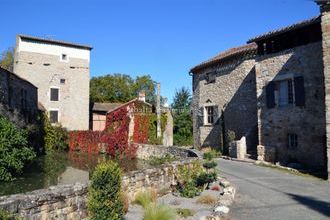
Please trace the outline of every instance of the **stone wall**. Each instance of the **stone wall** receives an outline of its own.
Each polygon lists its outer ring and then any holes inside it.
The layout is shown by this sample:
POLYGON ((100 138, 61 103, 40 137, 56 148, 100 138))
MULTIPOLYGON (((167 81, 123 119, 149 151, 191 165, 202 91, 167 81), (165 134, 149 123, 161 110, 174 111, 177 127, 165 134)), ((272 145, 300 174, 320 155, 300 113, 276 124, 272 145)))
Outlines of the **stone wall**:
POLYGON ((191 157, 198 157, 198 155, 191 150, 183 148, 172 146, 152 145, 142 144, 138 144, 137 154, 137 158, 145 160, 148 160, 150 157, 155 156, 159 157, 166 156, 167 154, 175 156, 175 157, 183 159, 191 157))
POLYGON ((86 201, 88 189, 88 184, 75 183, 77 184, 65 185, 51 187, 47 189, 43 189, 34 191, 24 194, 19 194, 7 196, 0 197, 0 208, 8 211, 12 213, 16 213, 24 219, 35 220, 58 219, 81 219, 87 217, 86 201))
MULTIPOLYGON (((88 183, 78 183, 74 184, 53 186, 47 189, 43 189, 21 194, 0 197, 0 209, 8 210, 13 213, 17 213, 24 219, 34 220, 53 219, 84 219, 87 215, 87 209, 86 209, 88 189, 88 183)), ((167 164, 156 167, 129 172, 124 175, 122 181, 122 188, 127 195, 129 200, 133 201, 136 195, 139 191, 152 188, 159 191, 171 191, 171 185, 176 184, 176 174, 180 166, 190 166, 197 158, 189 158, 189 156, 192 152, 174 147, 154 146, 148 145, 150 146, 141 146, 144 152, 140 151, 141 158, 147 158, 151 155, 147 151, 153 150, 154 153, 160 153, 160 155, 164 155, 168 153, 172 153, 177 156, 183 156, 180 160, 167 164)))
POLYGON ((254 59, 243 58, 240 60, 233 60, 224 64, 212 66, 204 69, 197 73, 193 73, 193 100, 192 104, 193 114, 193 123, 194 145, 198 148, 205 146, 210 146, 215 148, 219 148, 223 147, 223 129, 234 131, 238 140, 242 137, 248 134, 247 140, 247 144, 250 150, 256 146, 256 135, 251 132, 257 125, 256 91, 255 72, 254 67, 255 63, 254 59), (217 122, 212 125, 203 125, 203 111, 204 107, 208 102, 218 106, 218 117, 217 122), (214 83, 206 83, 206 74, 212 72, 217 75, 214 83))
POLYGON ((327 150, 327 165, 328 179, 330 179, 330 7, 329 0, 328 2, 324 2, 324 4, 321 8, 321 12, 322 16, 321 18, 322 36, 323 41, 322 39, 323 44, 322 45, 323 53, 324 75, 325 79, 324 82, 325 90, 326 122, 326 134, 327 138, 326 142, 327 150))
POLYGON ((6 70, 0 68, 0 102, 3 106, 0 111, 8 111, 8 113, 2 112, 4 115, 8 114, 10 115, 12 111, 16 111, 20 114, 21 118, 25 119, 25 123, 31 123, 35 121, 37 117, 38 109, 38 98, 37 93, 38 89, 34 85, 29 82, 6 70))
POLYGON ((57 56, 44 53, 38 53, 18 50, 15 54, 14 72, 20 76, 28 80, 38 87, 38 98, 40 103, 44 106, 47 111, 54 110, 59 110, 59 122, 65 127, 70 130, 89 130, 89 61, 83 59, 72 57, 68 57, 69 61, 67 62, 60 61, 60 54, 57 56), (50 87, 59 88, 59 101, 50 101, 50 87))
POLYGON ((258 110, 259 145, 265 146, 261 147, 260 156, 262 151, 270 152, 268 157, 274 157, 275 162, 279 161, 284 164, 291 162, 297 162, 316 169, 324 167, 326 159, 324 142, 325 136, 325 124, 324 81, 322 55, 322 42, 317 42, 276 53, 258 57, 256 66, 258 110), (271 81, 280 81, 287 77, 294 79, 297 76, 302 76, 304 80, 305 102, 305 106, 297 106, 293 103, 286 106, 269 108, 266 103, 266 86, 271 81), (297 148, 291 150, 288 146, 288 133, 297 134, 298 144, 297 148))

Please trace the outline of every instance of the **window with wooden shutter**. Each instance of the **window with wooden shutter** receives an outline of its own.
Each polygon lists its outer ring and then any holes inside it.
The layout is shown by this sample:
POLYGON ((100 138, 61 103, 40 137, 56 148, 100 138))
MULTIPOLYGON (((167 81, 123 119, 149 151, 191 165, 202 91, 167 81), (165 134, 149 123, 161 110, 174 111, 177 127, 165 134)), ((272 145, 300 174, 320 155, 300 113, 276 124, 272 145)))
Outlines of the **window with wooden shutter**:
POLYGON ((59 89, 57 88, 51 88, 50 91, 50 101, 59 101, 59 89))
POLYGON ((270 108, 274 108, 275 106, 275 99, 274 90, 275 86, 273 81, 272 81, 268 83, 266 87, 266 99, 267 107, 270 108))
POLYGON ((305 97, 304 82, 304 78, 301 76, 297 77, 295 77, 294 80, 295 97, 295 105, 298 106, 304 106, 305 104, 305 97))

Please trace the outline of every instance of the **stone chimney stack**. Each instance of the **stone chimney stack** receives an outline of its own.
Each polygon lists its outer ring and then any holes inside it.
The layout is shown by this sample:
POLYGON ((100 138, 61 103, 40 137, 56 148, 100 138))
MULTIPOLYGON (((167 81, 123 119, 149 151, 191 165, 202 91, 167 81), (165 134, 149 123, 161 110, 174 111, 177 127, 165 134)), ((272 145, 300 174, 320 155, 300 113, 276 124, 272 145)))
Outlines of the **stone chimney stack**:
POLYGON ((144 102, 146 102, 146 96, 144 91, 140 91, 138 94, 138 100, 144 102))
POLYGON ((330 179, 330 124, 330 0, 315 0, 316 3, 320 6, 321 18, 322 40, 323 59, 324 69, 324 76, 325 90, 326 120, 326 131, 327 143, 326 141, 327 149, 327 159, 328 163, 327 165, 328 175, 328 179, 330 179))

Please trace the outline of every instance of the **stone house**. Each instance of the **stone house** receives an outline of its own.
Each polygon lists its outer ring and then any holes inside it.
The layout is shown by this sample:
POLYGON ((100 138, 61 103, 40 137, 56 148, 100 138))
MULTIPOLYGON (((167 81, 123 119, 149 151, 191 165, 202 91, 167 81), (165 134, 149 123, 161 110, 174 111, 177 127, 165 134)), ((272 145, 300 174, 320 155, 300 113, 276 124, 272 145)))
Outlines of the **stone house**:
POLYGON ((256 44, 249 44, 239 47, 230 49, 198 65, 191 69, 193 81, 193 99, 192 103, 193 115, 193 128, 194 144, 196 148, 204 147, 223 148, 224 153, 228 153, 229 136, 225 134, 230 131, 235 133, 236 139, 240 139, 247 136, 247 144, 251 151, 256 144, 257 109, 256 104, 257 100, 255 90, 256 86, 255 75, 255 62, 254 58, 257 48, 256 44))
MULTIPOLYGON (((257 152, 258 159, 285 165, 301 165, 314 171, 330 171, 330 112, 330 102, 328 97, 330 93, 330 1, 320 1, 321 14, 314 18, 277 30, 272 31, 249 40, 245 46, 232 49, 195 67, 191 71, 193 78, 194 139, 195 147, 208 146, 218 147, 225 145, 218 139, 223 140, 227 129, 233 130, 236 134, 236 140, 245 135, 239 129, 247 131, 249 126, 257 125, 257 131, 249 130, 257 134, 251 143, 256 143, 246 147, 252 152, 257 152), (253 53, 239 53, 239 58, 231 59, 231 54, 238 55, 234 51, 244 50, 250 47, 253 53), (228 54, 231 60, 235 60, 236 64, 222 70, 229 62, 222 58, 228 59, 228 54), (232 120, 228 114, 235 115, 232 120), (212 111, 208 106, 215 106, 212 111), (243 88, 242 93, 239 88, 243 88), (230 103, 234 101, 234 105, 230 103)), ((245 137, 248 145, 249 135, 245 137)))
POLYGON ((100 131, 104 130, 106 123, 106 116, 108 112, 114 110, 124 104, 122 103, 92 103, 91 112, 91 116, 90 129, 94 131, 100 131))
POLYGON ((17 35, 14 61, 14 73, 26 79, 38 87, 38 100, 44 106, 53 124, 59 123, 69 130, 88 130, 89 126, 89 74, 90 52, 92 48, 89 46, 48 39, 34 37, 23 35, 17 35))
POLYGON ((38 112, 38 94, 37 96, 38 91, 37 87, 32 84, 28 81, 20 77, 15 74, 0 67, 0 99, 1 111, 0 109, 1 114, 6 114, 13 115, 13 112, 17 112, 20 116, 20 118, 24 119, 24 124, 33 123, 36 121, 38 112))

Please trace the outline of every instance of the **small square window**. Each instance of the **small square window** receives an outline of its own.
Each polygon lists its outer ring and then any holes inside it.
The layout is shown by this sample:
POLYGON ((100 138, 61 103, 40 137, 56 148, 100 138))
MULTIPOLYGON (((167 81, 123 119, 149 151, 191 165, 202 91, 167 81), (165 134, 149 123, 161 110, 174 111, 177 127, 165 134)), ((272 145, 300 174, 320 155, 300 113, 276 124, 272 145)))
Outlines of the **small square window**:
POLYGON ((54 124, 52 123, 58 123, 58 111, 56 110, 51 110, 50 112, 49 110, 49 115, 50 123, 54 124))
POLYGON ((66 80, 62 78, 61 80, 60 78, 60 83, 63 84, 65 84, 66 80))
POLYGON ((57 88, 51 88, 50 91, 50 101, 59 101, 59 89, 57 88))
POLYGON ((291 133, 289 134, 288 135, 288 148, 291 149, 296 149, 298 145, 298 139, 297 134, 291 133))
POLYGON ((62 54, 61 57, 62 60, 65 61, 67 60, 67 54, 62 54))
POLYGON ((209 72, 211 73, 207 73, 206 76, 206 83, 215 83, 216 79, 216 74, 213 72, 209 72))

